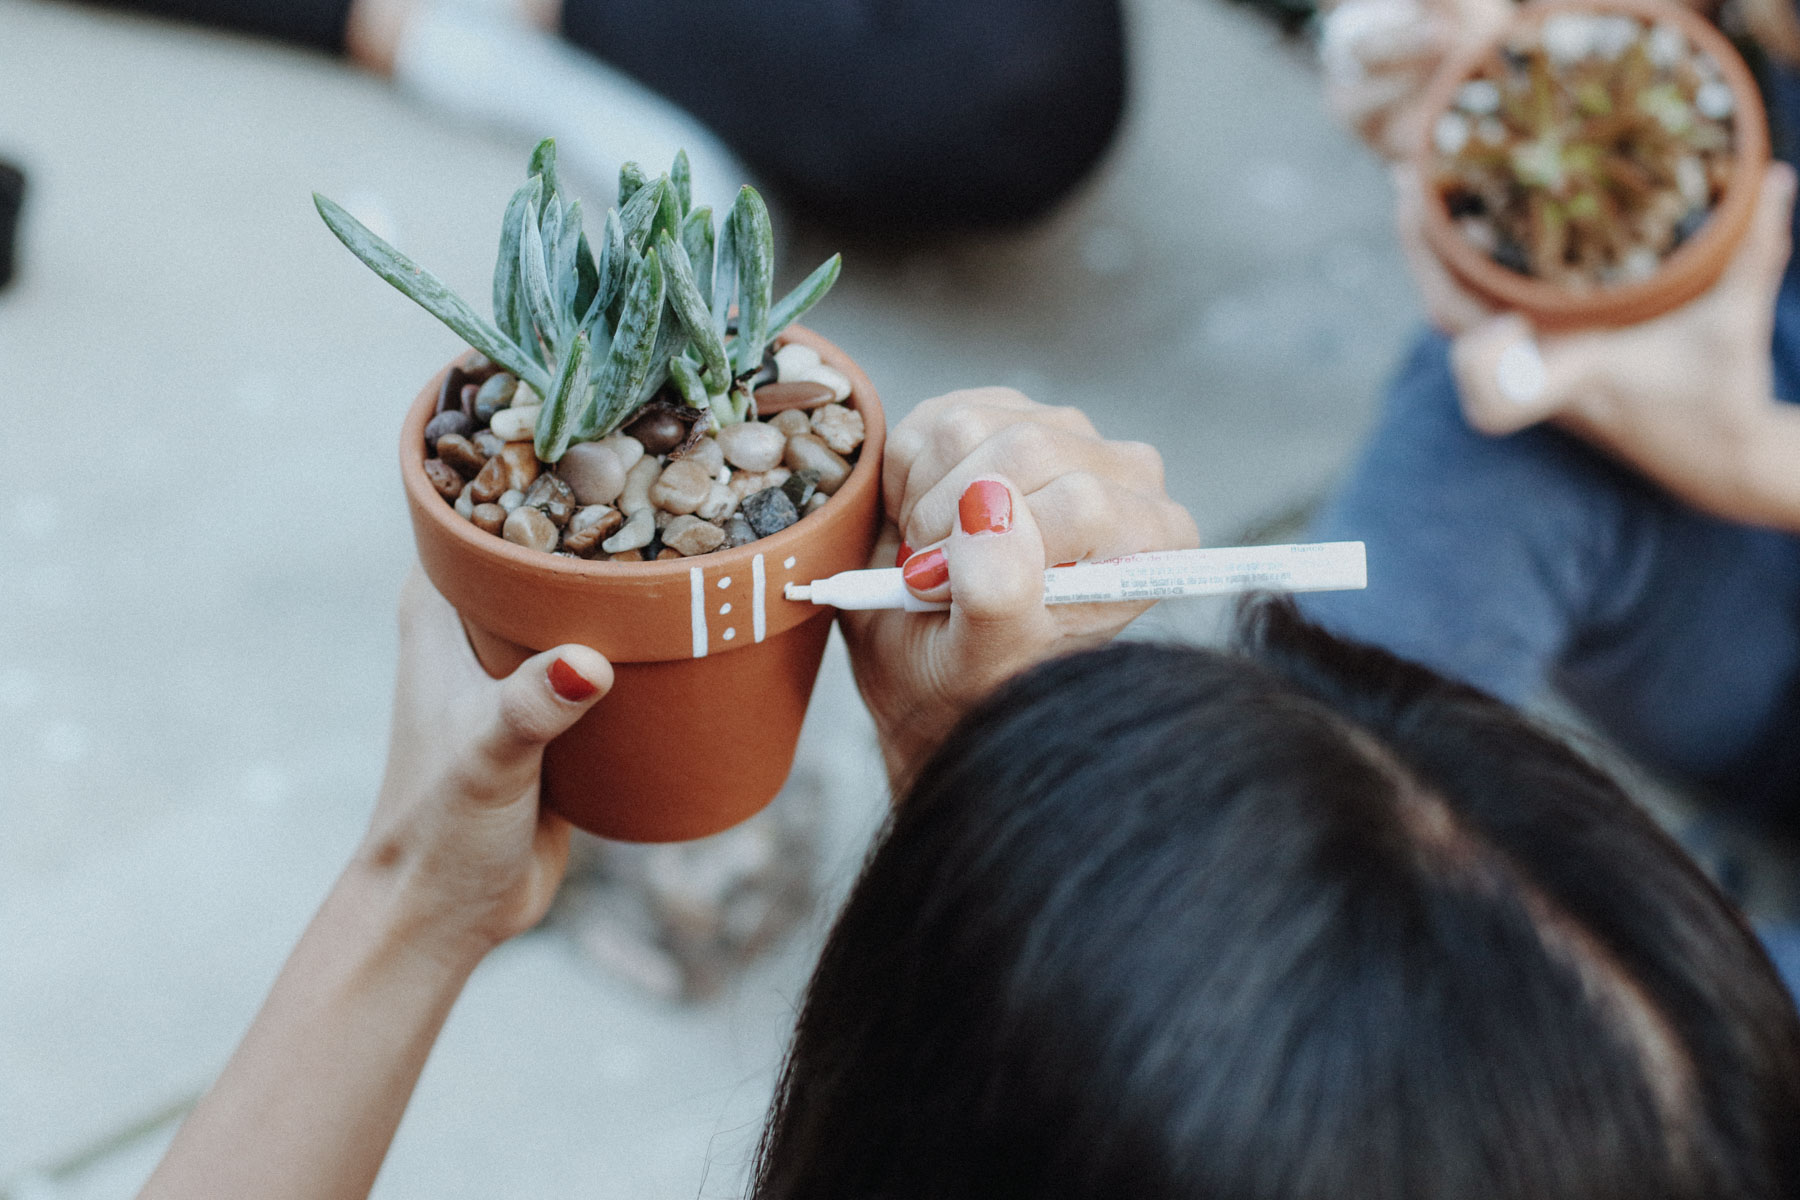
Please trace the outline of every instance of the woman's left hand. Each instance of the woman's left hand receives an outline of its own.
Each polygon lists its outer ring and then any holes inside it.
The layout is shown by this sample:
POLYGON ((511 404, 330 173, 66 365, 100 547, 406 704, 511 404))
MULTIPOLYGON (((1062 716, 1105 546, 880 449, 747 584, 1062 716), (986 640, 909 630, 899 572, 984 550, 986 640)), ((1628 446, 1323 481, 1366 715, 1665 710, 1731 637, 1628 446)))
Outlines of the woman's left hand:
POLYGON ((1720 280, 1700 298, 1664 316, 1626 328, 1536 335, 1522 316, 1490 313, 1454 282, 1402 219, 1402 234, 1412 268, 1435 320, 1454 335, 1452 362, 1466 419, 1478 430, 1498 437, 1543 421, 1553 422, 1615 456, 1695 507, 1739 522, 1800 528, 1792 484, 1795 413, 1774 398, 1771 353, 1775 308, 1789 256, 1795 189, 1794 168, 1778 162, 1768 169, 1752 224, 1720 280))

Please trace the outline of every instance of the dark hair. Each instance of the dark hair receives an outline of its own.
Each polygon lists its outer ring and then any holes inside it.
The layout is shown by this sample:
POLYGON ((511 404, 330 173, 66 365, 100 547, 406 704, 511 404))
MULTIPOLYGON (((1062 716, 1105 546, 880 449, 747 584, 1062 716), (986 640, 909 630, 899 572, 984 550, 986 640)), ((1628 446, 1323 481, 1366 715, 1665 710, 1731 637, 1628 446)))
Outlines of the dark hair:
POLYGON ((810 987, 759 1157, 757 1195, 772 1200, 1103 1197, 1256 1200, 1719 1200, 1800 1196, 1800 1021, 1752 933, 1718 892, 1600 769, 1499 702, 1378 651, 1343 643, 1271 603, 1250 613, 1238 653, 1126 644, 1049 663, 1013 682, 959 725, 900 804, 830 938, 810 987))

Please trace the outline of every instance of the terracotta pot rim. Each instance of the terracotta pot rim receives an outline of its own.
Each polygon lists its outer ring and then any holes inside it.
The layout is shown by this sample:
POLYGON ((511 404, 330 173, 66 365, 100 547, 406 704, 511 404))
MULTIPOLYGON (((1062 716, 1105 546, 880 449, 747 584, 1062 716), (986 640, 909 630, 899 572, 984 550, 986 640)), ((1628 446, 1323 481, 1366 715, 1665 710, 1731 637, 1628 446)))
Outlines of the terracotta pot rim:
POLYGON ((1621 14, 1679 25, 1692 44, 1715 59, 1736 100, 1734 132, 1737 141, 1730 181, 1721 200, 1699 233, 1671 253, 1649 279, 1577 292, 1506 269, 1466 239, 1453 221, 1429 170, 1420 172, 1419 185, 1424 194, 1424 237, 1435 254, 1466 283, 1509 307, 1566 324, 1601 323, 1614 314, 1649 314, 1667 310, 1694 298, 1711 285, 1748 227, 1760 195, 1761 178, 1770 154, 1766 114, 1755 78, 1729 39, 1702 16, 1669 0, 1529 0, 1495 35, 1449 59, 1428 86, 1423 111, 1429 115, 1420 131, 1419 162, 1432 163, 1439 157, 1432 138, 1437 117, 1450 110, 1456 91, 1514 35, 1562 12, 1621 14))
MULTIPOLYGON (((401 468, 404 487, 414 498, 416 510, 427 514, 453 537, 477 552, 492 555, 531 570, 610 583, 663 581, 673 583, 686 579, 696 562, 712 566, 730 562, 748 562, 754 555, 779 556, 806 542, 825 516, 825 509, 806 515, 786 529, 744 545, 691 558, 624 563, 567 558, 523 547, 484 531, 458 515, 431 484, 424 471, 424 429, 431 417, 417 404, 409 412, 401 436, 401 468)), ((865 418, 865 442, 841 490, 849 489, 880 470, 886 432, 881 405, 870 389, 856 389, 850 403, 865 418)), ((784 331, 776 343, 801 342, 829 356, 848 361, 848 356, 828 340, 798 324, 784 331)), ((432 381, 438 383, 449 369, 447 365, 432 381)))

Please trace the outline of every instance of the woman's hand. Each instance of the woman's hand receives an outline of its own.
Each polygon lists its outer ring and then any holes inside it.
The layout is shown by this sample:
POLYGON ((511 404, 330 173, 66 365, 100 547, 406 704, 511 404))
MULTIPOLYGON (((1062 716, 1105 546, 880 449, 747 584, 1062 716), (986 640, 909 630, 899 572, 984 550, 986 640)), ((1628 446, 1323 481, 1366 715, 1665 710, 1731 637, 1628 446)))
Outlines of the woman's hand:
POLYGON ((988 389, 950 394, 921 404, 889 436, 882 475, 888 524, 873 565, 905 564, 909 586, 924 599, 951 602, 949 613, 861 612, 842 616, 860 689, 877 725, 896 794, 913 769, 969 707, 1010 676, 1048 657, 1104 643, 1150 606, 1144 603, 1045 607, 1042 601, 1042 571, 1050 565, 1198 545, 1198 531, 1190 515, 1166 495, 1160 455, 1148 444, 1105 441, 1079 410, 1040 405, 1009 389, 988 389))
POLYGON ((1412 154, 1423 138, 1421 99, 1425 88, 1447 54, 1486 39, 1506 21, 1513 7, 1509 0, 1342 0, 1330 6, 1321 28, 1319 49, 1328 106, 1339 121, 1385 158, 1396 160, 1412 154))
POLYGON ((1409 255, 1433 313, 1455 333, 1452 361, 1465 414, 1473 428, 1500 436, 1549 419, 1617 457, 1693 506, 1734 521, 1800 529, 1800 414, 1774 398, 1771 353, 1775 306, 1789 256, 1795 185, 1794 168, 1778 163, 1768 168, 1754 221, 1724 274, 1709 292, 1672 313, 1628 328, 1535 336, 1521 316, 1490 314, 1457 286, 1422 246, 1413 242, 1409 255))
POLYGON ((404 588, 400 609, 400 652, 389 760, 370 828, 351 868, 388 881, 416 934, 451 950, 479 954, 540 921, 553 898, 566 864, 570 832, 567 823, 538 807, 539 774, 544 747, 585 713, 612 685, 611 665, 597 652, 584 646, 564 646, 532 657, 504 680, 492 680, 477 662, 455 611, 416 569, 404 588))

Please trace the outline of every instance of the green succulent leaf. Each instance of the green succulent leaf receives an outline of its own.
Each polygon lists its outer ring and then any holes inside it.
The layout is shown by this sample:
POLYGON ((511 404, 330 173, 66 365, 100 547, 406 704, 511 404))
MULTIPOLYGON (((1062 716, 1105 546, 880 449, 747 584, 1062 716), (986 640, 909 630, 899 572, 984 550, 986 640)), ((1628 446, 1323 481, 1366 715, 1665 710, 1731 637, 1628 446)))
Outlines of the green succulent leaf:
POLYGON ((643 254, 648 247, 654 244, 654 225, 669 185, 665 177, 641 188, 618 211, 627 247, 635 254, 643 254))
POLYGON ((665 235, 658 241, 658 250, 664 263, 670 305, 704 366, 707 388, 722 393, 729 385, 732 373, 725 344, 713 329, 711 312, 696 283, 686 250, 665 235))
POLYGON ((685 149, 679 149, 670 172, 670 177, 681 217, 685 219, 692 208, 692 186, 691 163, 685 149))
POLYGON ((768 337, 772 340, 807 312, 827 294, 841 273, 842 255, 833 255, 804 281, 775 304, 770 319, 768 337))
POLYGON ((545 241, 553 295, 556 303, 557 322, 565 341, 572 337, 585 310, 577 306, 579 288, 578 253, 582 240, 581 204, 576 200, 564 210, 561 225, 554 239, 545 241))
POLYGON ((595 382, 595 402, 582 421, 577 436, 584 438, 604 437, 614 431, 635 410, 634 398, 651 370, 651 360, 659 333, 665 297, 664 274, 654 248, 635 268, 607 356, 595 382))
POLYGON ((546 396, 535 427, 534 447, 538 458, 545 463, 558 462, 569 446, 577 421, 586 414, 580 411, 591 399, 590 365, 591 349, 586 335, 577 335, 570 344, 552 388, 546 396))
POLYGON ((584 325, 615 317, 622 306, 629 254, 624 238, 618 211, 608 211, 604 229, 601 253, 598 265, 599 285, 593 306, 584 317, 584 325))
POLYGON ((548 389, 550 381, 547 371, 504 333, 494 327, 448 287, 382 239, 335 202, 314 193, 315 206, 328 227, 351 252, 395 288, 427 310, 477 350, 515 374, 541 393, 548 389))
MULTIPOLYGON (((629 404, 629 409, 634 411, 653 398, 669 379, 670 363, 675 355, 683 349, 687 341, 685 328, 666 299, 650 358, 650 367, 629 404)), ((665 268, 665 287, 668 273, 665 268)))
POLYGON ((521 263, 522 289, 530 315, 538 337, 544 340, 552 353, 560 352, 562 339, 546 260, 544 243, 536 212, 528 208, 526 229, 521 242, 521 263))
POLYGON ((528 164, 528 176, 538 176, 543 180, 545 191, 544 198, 546 205, 560 194, 560 185, 557 172, 557 160, 555 142, 553 138, 545 138, 535 146, 528 164))
POLYGON ((714 330, 721 340, 726 336, 730 323, 730 315, 738 281, 738 261, 735 223, 728 213, 720 229, 716 247, 711 302, 714 330))
POLYGON ((523 297, 519 245, 524 232, 526 210, 539 202, 543 192, 542 176, 534 176, 517 190, 509 202, 502 223, 501 239, 496 261, 493 285, 493 309, 495 321, 504 333, 541 361, 541 357, 530 329, 529 313, 523 297))
POLYGON ((621 166, 616 204, 622 211, 632 198, 648 183, 648 179, 641 167, 636 162, 627 162, 621 166))
POLYGON ((689 407, 705 410, 710 409, 710 399, 708 391, 695 364, 683 356, 674 356, 669 363, 669 379, 689 407))
POLYGON ((659 238, 666 236, 672 240, 679 240, 685 212, 681 207, 674 184, 665 177, 662 181, 663 187, 651 231, 650 244, 654 245, 659 238))
POLYGON ((683 224, 681 243, 687 254, 701 296, 711 305, 713 292, 712 285, 715 251, 715 239, 711 207, 703 206, 689 213, 683 224))
POLYGON ((595 305, 601 290, 601 279, 600 270, 586 232, 581 232, 577 240, 576 257, 576 287, 572 312, 576 315, 578 328, 586 328, 595 309, 595 305))
POLYGON ((738 335, 732 347, 733 366, 738 374, 751 370, 760 363, 768 341, 772 302, 774 249, 772 227, 766 205, 754 190, 746 186, 740 192, 730 217, 738 263, 738 335))

